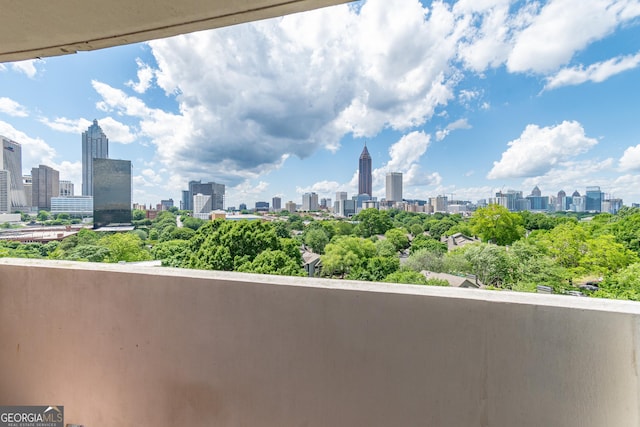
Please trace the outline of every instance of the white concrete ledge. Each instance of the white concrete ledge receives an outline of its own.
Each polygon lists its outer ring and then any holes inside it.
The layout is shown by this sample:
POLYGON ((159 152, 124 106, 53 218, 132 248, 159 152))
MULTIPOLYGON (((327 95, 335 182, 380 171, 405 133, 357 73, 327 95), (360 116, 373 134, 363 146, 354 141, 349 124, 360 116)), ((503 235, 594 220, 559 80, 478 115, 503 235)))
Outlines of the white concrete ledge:
POLYGON ((66 422, 91 426, 301 426, 594 426, 640 426, 640 383, 637 376, 640 309, 636 303, 560 296, 216 272, 145 267, 133 264, 98 264, 57 261, 0 259, 0 366, 4 367, 0 390, 0 404, 64 404, 66 422))
POLYGON ((220 280, 228 282, 257 283, 264 284, 328 289, 337 290, 376 292, 396 294, 431 296, 445 298, 476 300, 499 303, 522 304, 565 308, 570 309, 605 311, 640 315, 640 303, 630 301, 518 292, 432 286, 414 285, 376 282, 268 275, 221 271, 198 270, 139 265, 135 263, 117 264, 34 259, 0 258, 0 266, 9 265, 39 268, 71 269, 76 270, 114 272, 145 275, 220 280))

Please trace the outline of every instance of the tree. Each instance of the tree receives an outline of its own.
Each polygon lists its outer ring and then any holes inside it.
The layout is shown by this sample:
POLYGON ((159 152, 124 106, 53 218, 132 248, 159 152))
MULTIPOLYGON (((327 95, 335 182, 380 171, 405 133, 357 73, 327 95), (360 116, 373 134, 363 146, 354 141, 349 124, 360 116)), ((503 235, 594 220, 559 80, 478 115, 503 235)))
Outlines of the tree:
POLYGON ((502 246, 510 244, 524 236, 524 228, 522 225, 522 218, 519 214, 512 213, 505 207, 495 204, 491 204, 486 207, 476 210, 473 214, 470 221, 471 229, 475 235, 479 235, 484 242, 491 242, 502 246))
POLYGON ((426 280, 426 285, 433 286, 449 286, 449 282, 447 280, 435 278, 430 278, 426 280))
POLYGON ((163 266, 178 267, 182 265, 182 264, 189 255, 189 242, 185 240, 172 240, 159 243, 150 250, 154 260, 161 260, 163 266))
POLYGON ((130 232, 136 235, 143 241, 144 241, 147 239, 148 235, 146 231, 142 229, 136 229, 130 232))
POLYGON ((399 258, 395 256, 391 257, 385 257, 375 256, 375 257, 364 260, 359 264, 355 266, 351 269, 346 277, 347 279, 356 280, 379 281, 383 280, 387 276, 400 268, 399 258))
POLYGON ((358 234, 363 237, 369 237, 378 234, 383 234, 393 227, 392 222, 387 212, 385 211, 380 211, 374 208, 371 208, 363 210, 353 218, 360 223, 356 227, 358 234))
POLYGON ((110 253, 106 256, 105 261, 113 263, 121 261, 129 262, 150 260, 152 255, 145 249, 144 249, 142 240, 136 235, 131 233, 113 233, 115 234, 108 235, 98 240, 97 244, 108 249, 110 253))
POLYGON ((110 253, 109 249, 103 246, 87 244, 85 245, 78 245, 68 252, 65 258, 71 260, 80 260, 94 262, 102 262, 108 257, 110 253))
POLYGON ((456 222, 455 222, 447 218, 441 220, 431 224, 429 229, 429 233, 431 237, 437 240, 440 240, 441 236, 445 234, 448 230, 455 226, 456 226, 456 222))
POLYGON ((376 248, 376 252, 378 256, 387 257, 396 257, 397 253, 395 246, 388 240, 379 240, 374 243, 376 248))
POLYGON ((594 297, 623 299, 627 300, 640 301, 640 263, 634 263, 621 270, 615 274, 608 276, 599 286, 600 289, 593 294, 594 297))
POLYGON ((514 271, 516 266, 504 247, 493 244, 485 243, 477 243, 479 244, 467 245, 464 249, 464 255, 471 265, 473 272, 483 284, 499 287, 510 288, 514 282, 514 271))
POLYGON ((568 222, 558 225, 550 231, 539 233, 532 237, 534 241, 544 249, 558 265, 567 268, 577 268, 580 264, 582 257, 588 251, 587 241, 589 237, 585 229, 580 224, 568 222))
POLYGON ((429 236, 423 235, 419 235, 415 237, 411 243, 410 253, 412 254, 423 249, 426 249, 432 252, 442 255, 446 253, 448 249, 447 245, 429 236))
POLYGON ((191 228, 184 228, 186 227, 179 228, 175 227, 177 228, 172 229, 170 234, 171 240, 189 240, 196 232, 191 228))
POLYGON ((410 270, 400 270, 392 273, 385 277, 384 282, 394 283, 413 284, 426 285, 427 283, 425 276, 418 272, 410 270))
POLYGON ((218 219, 202 226, 190 240, 191 253, 189 259, 185 262, 184 267, 204 269, 223 270, 231 271, 248 261, 252 261, 262 252, 268 249, 275 250, 282 249, 281 242, 271 224, 258 221, 227 221, 218 219))
POLYGON ((51 218, 51 214, 48 212, 44 210, 40 210, 38 213, 37 218, 38 221, 46 221, 50 219, 51 218))
POLYGON ((202 219, 188 216, 186 217, 182 217, 184 218, 182 221, 183 226, 192 230, 197 231, 200 227, 206 223, 206 221, 202 219))
POLYGON ((288 254, 281 250, 275 250, 267 249, 256 256, 256 258, 252 261, 248 261, 239 266, 237 271, 267 274, 295 276, 304 276, 305 272, 301 265, 291 258, 288 254))
POLYGON ((508 253, 513 258, 513 270, 512 275, 514 282, 512 289, 517 290, 535 292, 538 285, 543 285, 551 287, 558 293, 563 293, 568 288, 569 284, 566 270, 560 266, 540 248, 527 239, 523 239, 513 243, 508 253))
POLYGON ((404 265, 406 267, 417 272, 424 270, 436 272, 440 272, 444 271, 444 262, 442 254, 431 250, 427 248, 424 248, 411 253, 404 265))
POLYGON ((419 235, 422 235, 424 231, 424 228, 422 224, 420 223, 415 223, 410 225, 409 229, 412 235, 415 237, 419 235))
POLYGON ((325 247, 325 253, 322 257, 323 274, 329 276, 340 276, 344 277, 353 268, 359 266, 366 260, 375 256, 376 252, 376 247, 372 241, 352 236, 339 236, 325 247))
POLYGON ((325 247, 328 243, 329 239, 326 232, 320 228, 312 229, 305 233, 304 240, 305 244, 309 246, 315 253, 319 254, 323 254, 325 247))
POLYGON ((397 251, 400 251, 407 248, 409 245, 409 240, 406 234, 406 232, 397 228, 389 229, 385 234, 386 239, 392 243, 397 251))
POLYGON ((134 209, 132 212, 132 219, 135 221, 143 220, 146 219, 146 213, 144 210, 134 209))

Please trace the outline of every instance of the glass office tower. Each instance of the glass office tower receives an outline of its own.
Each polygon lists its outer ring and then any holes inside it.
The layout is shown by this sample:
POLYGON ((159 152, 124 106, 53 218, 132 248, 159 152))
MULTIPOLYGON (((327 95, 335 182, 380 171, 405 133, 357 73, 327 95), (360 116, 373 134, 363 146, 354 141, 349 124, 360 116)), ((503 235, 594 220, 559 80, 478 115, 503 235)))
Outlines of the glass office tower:
POLYGON ((131 162, 126 160, 105 159, 97 158, 93 160, 93 194, 94 216, 94 228, 97 228, 109 225, 114 225, 131 224, 132 218, 132 183, 131 162))

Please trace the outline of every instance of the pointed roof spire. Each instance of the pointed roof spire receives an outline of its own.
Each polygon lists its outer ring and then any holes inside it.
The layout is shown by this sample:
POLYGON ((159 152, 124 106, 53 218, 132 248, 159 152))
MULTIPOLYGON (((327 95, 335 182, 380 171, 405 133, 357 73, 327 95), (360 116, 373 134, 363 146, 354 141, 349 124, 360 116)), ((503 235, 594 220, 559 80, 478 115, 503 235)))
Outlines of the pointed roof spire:
POLYGON ((360 156, 360 159, 371 159, 371 157, 369 153, 366 145, 366 141, 365 140, 365 144, 362 152, 360 156))

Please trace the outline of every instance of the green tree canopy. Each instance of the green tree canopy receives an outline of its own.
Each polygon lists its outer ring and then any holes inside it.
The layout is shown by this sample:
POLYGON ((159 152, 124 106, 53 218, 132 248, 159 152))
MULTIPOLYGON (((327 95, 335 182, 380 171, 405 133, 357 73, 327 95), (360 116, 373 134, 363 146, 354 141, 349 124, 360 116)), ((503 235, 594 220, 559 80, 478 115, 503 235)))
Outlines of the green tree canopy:
POLYGON ((296 276, 304 276, 305 272, 300 263, 298 263, 282 250, 275 250, 267 249, 256 256, 253 261, 248 261, 239 266, 237 271, 265 274, 296 276))
POLYGON ((352 236, 338 236, 325 247, 325 254, 322 256, 323 274, 329 276, 340 276, 344 277, 353 268, 359 266, 368 259, 376 256, 376 249, 375 245, 372 241, 352 236))
POLYGON ((353 218, 354 220, 359 222, 357 226, 356 225, 357 234, 363 237, 369 237, 373 235, 386 233, 393 225, 391 219, 386 211, 381 211, 374 208, 370 208, 368 209, 364 209, 353 218))
POLYGON ((393 228, 388 230, 385 234, 386 239, 392 243, 397 251, 405 250, 409 245, 409 240, 405 231, 397 228, 393 228))
POLYGON ((418 272, 410 270, 400 270, 390 274, 385 277, 384 282, 395 283, 409 284, 413 284, 426 285, 427 283, 425 276, 418 272))
POLYGON ((137 235, 130 233, 116 233, 105 236, 98 240, 97 245, 107 248, 109 252, 104 261, 113 263, 121 261, 132 262, 150 260, 152 255, 145 249, 142 241, 137 235))
POLYGON ((325 246, 329 243, 329 238, 326 231, 320 228, 314 228, 305 232, 304 237, 304 243, 312 249, 314 253, 320 254, 324 253, 325 246))
POLYGON ((525 231, 522 223, 523 221, 521 216, 515 213, 511 213, 507 208, 496 204, 491 204, 486 207, 476 210, 473 214, 470 221, 471 230, 485 242, 491 242, 502 246, 509 245, 524 236, 525 231))

